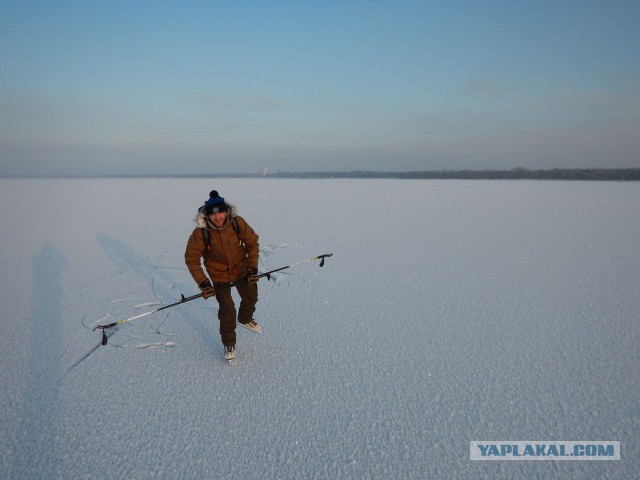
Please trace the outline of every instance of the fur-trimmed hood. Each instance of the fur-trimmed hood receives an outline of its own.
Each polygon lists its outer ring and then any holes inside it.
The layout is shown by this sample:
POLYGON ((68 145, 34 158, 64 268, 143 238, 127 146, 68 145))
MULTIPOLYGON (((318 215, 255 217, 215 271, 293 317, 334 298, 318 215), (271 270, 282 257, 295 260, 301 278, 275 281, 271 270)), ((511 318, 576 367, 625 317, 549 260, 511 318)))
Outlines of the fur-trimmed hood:
MULTIPOLYGON (((204 205, 198 209, 197 215, 194 220, 200 228, 205 228, 216 229, 216 227, 209 221, 207 217, 204 213, 204 205)), ((227 215, 227 219, 232 218, 237 216, 236 210, 235 206, 227 203, 228 210, 227 215)))

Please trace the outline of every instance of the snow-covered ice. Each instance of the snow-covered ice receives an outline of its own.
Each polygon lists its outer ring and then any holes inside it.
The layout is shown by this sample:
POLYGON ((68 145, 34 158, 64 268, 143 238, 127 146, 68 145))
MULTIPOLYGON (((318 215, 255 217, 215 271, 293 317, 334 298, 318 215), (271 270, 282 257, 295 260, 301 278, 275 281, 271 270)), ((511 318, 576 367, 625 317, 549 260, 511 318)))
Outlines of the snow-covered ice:
POLYGON ((639 371, 640 259, 640 183, 597 182, 213 179, 79 179, 71 180, 0 180, 0 266, 1 316, 0 479, 136 479, 539 478, 640 478, 639 371), (260 234, 262 272, 322 254, 333 253, 322 269, 316 262, 303 264, 261 280, 257 316, 263 335, 238 329, 238 362, 230 367, 223 359, 214 300, 197 300, 118 326, 104 348, 94 327, 153 310, 199 292, 184 265, 183 254, 197 208, 215 187, 260 234), (478 462, 468 459, 472 440, 620 440, 621 461, 478 462))

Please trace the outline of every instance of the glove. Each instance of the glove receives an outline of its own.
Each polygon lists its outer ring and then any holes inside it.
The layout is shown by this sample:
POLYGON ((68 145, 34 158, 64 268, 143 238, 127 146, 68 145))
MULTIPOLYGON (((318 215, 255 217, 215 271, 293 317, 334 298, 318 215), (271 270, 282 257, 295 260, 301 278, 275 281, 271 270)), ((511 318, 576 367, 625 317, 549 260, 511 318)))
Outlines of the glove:
POLYGON ((259 281, 258 272, 257 268, 247 268, 246 270, 247 274, 247 278, 249 283, 256 283, 259 281))
POLYGON ((208 299, 210 297, 215 296, 215 291, 209 279, 204 279, 199 285, 200 290, 202 291, 203 297, 204 299, 208 299))

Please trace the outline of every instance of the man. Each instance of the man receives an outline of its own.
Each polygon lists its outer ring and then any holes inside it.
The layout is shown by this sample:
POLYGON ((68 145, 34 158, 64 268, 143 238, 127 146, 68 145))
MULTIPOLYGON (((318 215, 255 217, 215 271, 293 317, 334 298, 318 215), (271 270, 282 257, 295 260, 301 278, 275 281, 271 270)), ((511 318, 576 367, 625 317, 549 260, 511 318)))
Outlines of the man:
POLYGON ((236 357, 236 308, 228 284, 232 282, 245 281, 236 286, 241 299, 237 315, 237 322, 255 333, 261 333, 261 328, 253 318, 258 297, 257 279, 259 250, 258 236, 242 217, 237 215, 233 206, 226 203, 223 197, 219 196, 217 191, 212 190, 209 198, 199 210, 196 219, 198 225, 193 231, 188 241, 185 253, 185 262, 192 276, 201 290, 205 299, 215 296, 219 304, 218 317, 220 324, 220 333, 225 352, 224 359, 231 360, 236 357))

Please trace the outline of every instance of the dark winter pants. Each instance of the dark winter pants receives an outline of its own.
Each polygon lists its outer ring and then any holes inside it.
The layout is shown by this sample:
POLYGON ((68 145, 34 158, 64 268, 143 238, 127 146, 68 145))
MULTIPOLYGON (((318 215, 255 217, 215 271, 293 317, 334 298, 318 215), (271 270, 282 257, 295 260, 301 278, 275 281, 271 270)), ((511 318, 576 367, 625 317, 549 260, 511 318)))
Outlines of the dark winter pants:
MULTIPOLYGON (((216 290, 216 298, 219 306, 218 317, 220 324, 220 332, 222 343, 226 346, 235 346, 236 342, 236 309, 231 292, 231 288, 224 288, 226 289, 216 290)), ((253 315, 258 298, 258 289, 256 283, 249 283, 241 285, 237 285, 236 288, 241 298, 237 319, 238 323, 248 323, 253 319, 253 315)))

